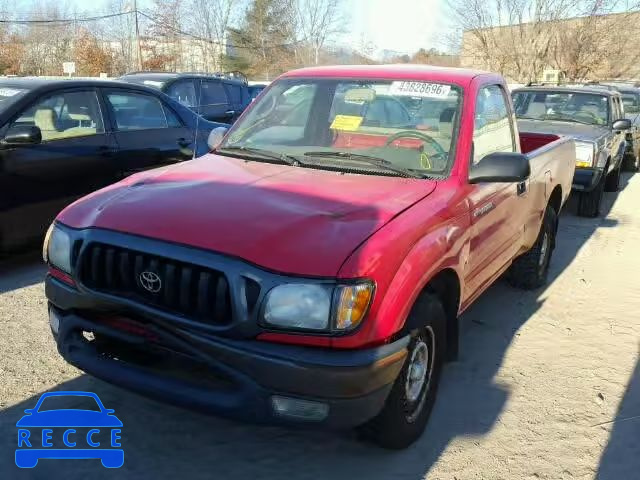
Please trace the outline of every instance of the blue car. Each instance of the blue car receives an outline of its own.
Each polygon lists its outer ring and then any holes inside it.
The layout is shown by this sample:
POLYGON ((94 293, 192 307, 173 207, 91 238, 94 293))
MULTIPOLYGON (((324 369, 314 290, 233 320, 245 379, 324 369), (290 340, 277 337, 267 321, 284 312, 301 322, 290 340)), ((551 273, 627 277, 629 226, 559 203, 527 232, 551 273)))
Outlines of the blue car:
POLYGON ((124 453, 119 442, 122 423, 114 414, 114 410, 105 408, 98 396, 91 392, 49 392, 42 395, 33 409, 25 409, 25 415, 15 424, 18 428, 18 447, 15 452, 16 465, 21 468, 34 468, 40 459, 100 459, 103 466, 109 468, 118 468, 124 464, 124 453), (49 410, 42 409, 43 401, 56 397, 86 397, 81 400, 94 399, 97 410, 85 409, 61 408, 49 410), (54 428, 65 427, 63 436, 64 448, 58 448, 51 443, 54 428), (109 449, 94 439, 101 430, 110 429, 109 449), (82 437, 73 427, 90 429, 85 436, 88 448, 76 447, 81 441, 82 437), (33 428, 42 429, 41 442, 33 428))

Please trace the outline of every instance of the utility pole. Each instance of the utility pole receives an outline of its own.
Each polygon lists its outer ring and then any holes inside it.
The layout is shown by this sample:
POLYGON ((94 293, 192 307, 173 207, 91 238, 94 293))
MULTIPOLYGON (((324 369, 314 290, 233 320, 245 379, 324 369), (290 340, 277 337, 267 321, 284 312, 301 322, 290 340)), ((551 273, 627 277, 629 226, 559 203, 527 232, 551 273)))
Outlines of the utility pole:
POLYGON ((133 6, 135 17, 135 34, 136 38, 137 64, 137 70, 140 71, 142 70, 142 54, 140 41, 139 24, 138 17, 137 0, 133 0, 133 6))

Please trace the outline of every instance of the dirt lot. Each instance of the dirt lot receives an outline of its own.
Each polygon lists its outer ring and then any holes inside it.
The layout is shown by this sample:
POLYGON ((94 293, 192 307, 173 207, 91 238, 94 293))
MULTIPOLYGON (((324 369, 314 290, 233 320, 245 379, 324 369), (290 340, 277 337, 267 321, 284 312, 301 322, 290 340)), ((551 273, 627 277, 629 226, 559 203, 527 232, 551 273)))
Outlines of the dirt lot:
POLYGON ((68 479, 135 478, 175 479, 177 475, 194 478, 383 479, 575 479, 640 480, 640 175, 625 178, 625 187, 618 195, 607 194, 606 219, 579 219, 570 212, 564 212, 548 288, 524 294, 499 281, 464 317, 460 361, 447 365, 436 407, 425 436, 408 451, 391 453, 358 442, 350 435, 251 426, 200 415, 159 404, 97 381, 66 365, 56 354, 48 329, 41 278, 44 271, 35 259, 25 258, 1 266, 0 285, 0 478, 68 479), (25 408, 32 408, 41 393, 50 389, 95 391, 123 422, 124 467, 107 471, 96 461, 43 461, 33 470, 17 470, 12 459, 16 443, 16 423, 25 408))

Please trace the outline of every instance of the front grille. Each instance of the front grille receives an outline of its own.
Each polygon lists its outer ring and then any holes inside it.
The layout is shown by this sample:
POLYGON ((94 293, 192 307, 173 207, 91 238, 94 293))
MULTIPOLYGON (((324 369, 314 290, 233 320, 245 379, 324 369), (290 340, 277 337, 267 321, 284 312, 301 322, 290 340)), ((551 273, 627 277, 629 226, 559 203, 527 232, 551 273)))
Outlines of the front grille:
POLYGON ((89 289, 121 297, 196 321, 212 325, 226 325, 232 322, 231 295, 228 280, 222 272, 208 268, 110 245, 98 243, 90 243, 83 253, 79 270, 81 282, 89 289))

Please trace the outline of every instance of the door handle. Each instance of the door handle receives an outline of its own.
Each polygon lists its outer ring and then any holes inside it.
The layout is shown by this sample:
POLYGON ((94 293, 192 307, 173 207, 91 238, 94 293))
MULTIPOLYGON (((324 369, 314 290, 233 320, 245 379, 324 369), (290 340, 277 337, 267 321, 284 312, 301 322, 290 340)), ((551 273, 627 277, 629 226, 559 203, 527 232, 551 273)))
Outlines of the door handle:
POLYGON ((527 186, 526 181, 522 181, 517 184, 517 195, 520 196, 527 192, 527 186))
POLYGON ((235 110, 229 110, 225 112, 225 115, 232 116, 236 114, 235 110))
POLYGON ((190 145, 191 145, 191 141, 184 138, 178 138, 177 141, 178 145, 182 147, 186 147, 190 145))

